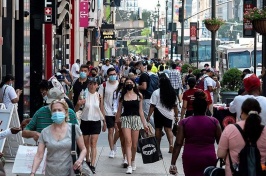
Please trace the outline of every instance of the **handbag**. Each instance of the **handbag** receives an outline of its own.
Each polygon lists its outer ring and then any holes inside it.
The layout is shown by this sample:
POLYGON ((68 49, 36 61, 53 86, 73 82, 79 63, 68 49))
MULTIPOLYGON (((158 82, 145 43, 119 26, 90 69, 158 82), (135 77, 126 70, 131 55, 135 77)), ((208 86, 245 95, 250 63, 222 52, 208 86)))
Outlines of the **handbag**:
MULTIPOLYGON (((72 137, 71 135, 72 140, 71 153, 73 165, 76 161, 78 157, 77 155, 76 148, 76 142, 75 138, 76 134, 75 128, 75 124, 72 124, 72 137)), ((83 161, 82 164, 81 168, 78 170, 74 170, 76 176, 92 176, 93 174, 86 162, 83 161)))
POLYGON ((147 137, 149 138, 145 138, 139 139, 138 144, 142 157, 143 163, 145 164, 152 163, 156 162, 160 160, 160 156, 159 158, 160 153, 158 145, 155 137, 147 137))
POLYGON ((225 165, 225 163, 223 159, 222 158, 218 158, 216 162, 216 165, 214 166, 208 166, 204 171, 204 176, 225 176, 225 168, 224 170, 223 165, 225 165), (220 167, 217 167, 217 165, 220 160, 220 167))
POLYGON ((172 131, 173 134, 176 138, 176 134, 178 129, 178 121, 175 121, 173 126, 172 131))

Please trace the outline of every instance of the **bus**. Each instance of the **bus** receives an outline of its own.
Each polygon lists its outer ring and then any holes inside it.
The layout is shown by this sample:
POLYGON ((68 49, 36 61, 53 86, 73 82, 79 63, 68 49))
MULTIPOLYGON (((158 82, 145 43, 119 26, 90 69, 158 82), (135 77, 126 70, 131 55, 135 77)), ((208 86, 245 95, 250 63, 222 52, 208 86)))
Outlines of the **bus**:
MULTIPOLYGON (((185 41, 185 45, 189 45, 189 61, 191 65, 200 69, 204 68, 205 63, 206 64, 209 64, 211 67, 211 38, 202 38, 198 39, 198 44, 192 44, 190 45, 189 41, 185 41), (198 51, 197 49, 198 46, 198 51)), ((216 39, 216 47, 221 44, 221 41, 218 39, 216 39)), ((218 61, 217 59, 216 64, 217 70, 218 68, 218 61)))
POLYGON ((254 62, 254 45, 255 44, 252 43, 248 44, 236 44, 222 45, 218 46, 217 50, 217 54, 219 63, 219 70, 221 75, 223 75, 225 71, 231 68, 237 68, 242 71, 245 69, 249 69, 254 72, 254 66, 256 65, 256 74, 258 77, 261 73, 262 65, 262 44, 260 43, 257 44, 256 60, 256 64, 255 65, 254 62))

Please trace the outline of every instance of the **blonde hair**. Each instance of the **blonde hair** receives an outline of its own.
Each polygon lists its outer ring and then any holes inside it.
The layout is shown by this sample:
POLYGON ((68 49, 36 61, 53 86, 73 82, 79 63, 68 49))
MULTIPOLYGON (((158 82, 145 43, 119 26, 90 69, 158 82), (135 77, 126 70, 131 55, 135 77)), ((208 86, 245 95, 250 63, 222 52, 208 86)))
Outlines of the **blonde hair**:
POLYGON ((70 120, 69 118, 69 114, 68 109, 69 109, 68 105, 64 99, 55 99, 57 100, 53 100, 50 105, 51 113, 52 111, 52 106, 57 103, 61 104, 62 106, 63 104, 63 108, 65 109, 66 118, 65 119, 66 122, 70 120))

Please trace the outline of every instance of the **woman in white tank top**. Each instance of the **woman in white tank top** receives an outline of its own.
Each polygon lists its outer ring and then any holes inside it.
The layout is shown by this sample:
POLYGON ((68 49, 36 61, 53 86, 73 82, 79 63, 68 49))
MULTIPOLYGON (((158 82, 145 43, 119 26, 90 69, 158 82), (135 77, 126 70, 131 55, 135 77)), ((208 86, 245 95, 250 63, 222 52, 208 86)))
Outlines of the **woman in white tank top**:
POLYGON ((106 125, 104 117, 104 113, 103 102, 100 96, 96 90, 98 86, 97 83, 97 78, 91 77, 89 79, 88 89, 85 90, 85 99, 79 99, 76 106, 75 105, 75 110, 79 110, 82 105, 83 107, 82 113, 81 116, 81 123, 80 127, 84 137, 84 142, 87 149, 86 161, 93 173, 96 173, 95 168, 95 164, 97 153, 97 147, 96 149, 99 133, 100 135, 101 130, 104 131, 106 130, 106 125), (103 121, 103 126, 101 126, 101 121, 103 121))

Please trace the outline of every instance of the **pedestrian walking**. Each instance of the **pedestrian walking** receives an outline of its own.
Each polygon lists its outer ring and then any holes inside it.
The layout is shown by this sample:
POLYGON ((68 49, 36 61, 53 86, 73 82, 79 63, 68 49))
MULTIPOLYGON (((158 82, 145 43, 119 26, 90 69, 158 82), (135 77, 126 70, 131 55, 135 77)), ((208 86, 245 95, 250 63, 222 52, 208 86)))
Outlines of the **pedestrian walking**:
POLYGON ((179 122, 178 132, 176 138, 170 167, 169 172, 174 175, 177 174, 176 161, 180 153, 181 148, 184 143, 184 148, 182 157, 184 172, 186 176, 203 176, 204 169, 209 166, 214 166, 216 163, 216 156, 214 143, 215 141, 218 143, 220 138, 221 132, 221 128, 218 120, 213 117, 206 116, 207 106, 206 94, 201 90, 194 93, 195 99, 193 103, 194 116, 189 117, 184 119, 179 122))
POLYGON ((125 148, 128 165, 126 173, 131 174, 136 168, 135 155, 136 157, 137 146, 139 134, 139 131, 143 125, 146 132, 148 129, 146 121, 144 117, 142 106, 143 97, 142 96, 139 92, 135 83, 134 80, 127 78, 125 82, 125 86, 122 92, 119 103, 118 111, 116 117, 116 129, 118 130, 117 122, 121 122, 121 127, 125 140, 125 148), (124 108, 122 113, 122 107, 124 108))
POLYGON ((42 131, 40 137, 38 141, 38 147, 37 152, 35 156, 30 176, 34 176, 43 158, 44 152, 47 147, 47 151, 45 173, 46 176, 53 176, 55 175, 60 176, 64 176, 68 175, 71 176, 75 176, 74 171, 80 168, 86 154, 86 150, 83 139, 81 131, 78 125, 75 125, 76 135, 76 141, 81 152, 78 159, 73 166, 71 152, 72 137, 71 139, 72 134, 71 132, 72 128, 71 124, 67 123, 68 119, 68 106, 65 100, 54 100, 51 104, 50 108, 52 113, 51 119, 53 120, 53 123, 44 129, 42 131))
POLYGON ((260 115, 262 108, 257 100, 253 98, 247 98, 243 103, 241 107, 241 121, 235 123, 242 129, 244 133, 245 138, 244 140, 240 132, 237 128, 235 124, 231 124, 226 127, 223 132, 220 139, 218 146, 217 157, 226 159, 226 167, 225 165, 226 176, 232 176, 232 172, 230 168, 229 155, 229 151, 233 166, 238 166, 239 162, 239 155, 240 151, 245 147, 246 142, 251 144, 255 146, 256 145, 259 150, 261 158, 260 157, 261 164, 265 169, 266 153, 266 147, 265 143, 266 139, 266 127, 260 123, 262 122, 260 115))
POLYGON ((88 165, 91 169, 93 173, 97 173, 95 168, 96 164, 97 148, 97 143, 99 135, 101 131, 101 129, 104 133, 106 129, 106 123, 104 117, 104 111, 103 102, 99 94, 96 90, 98 86, 97 85, 97 78, 90 77, 89 80, 88 87, 88 91, 86 96, 85 99, 79 99, 76 105, 75 110, 79 110, 81 106, 84 106, 82 110, 81 117, 81 122, 80 126, 83 136, 85 145, 87 150, 86 161, 88 165), (101 128, 101 123, 103 124, 101 128))
POLYGON ((71 74, 73 77, 73 79, 75 79, 79 78, 80 74, 79 76, 80 66, 80 59, 78 59, 77 58, 76 63, 73 64, 71 68, 71 74))
POLYGON ((154 114, 155 132, 156 139, 158 143, 159 148, 160 146, 162 134, 162 130, 163 128, 166 133, 169 145, 169 153, 173 153, 173 137, 172 128, 173 120, 178 121, 177 97, 174 89, 171 84, 170 80, 166 76, 162 76, 159 81, 159 89, 153 92, 153 93, 150 100, 150 106, 147 121, 149 121, 152 114, 154 114))
POLYGON ((109 79, 101 85, 100 86, 98 92, 102 98, 103 100, 105 113, 104 111, 108 132, 108 140, 110 148, 111 152, 110 150, 109 157, 114 159, 116 151, 116 147, 114 144, 114 134, 115 136, 119 136, 119 135, 117 131, 115 131, 115 116, 113 112, 113 95, 118 86, 117 75, 115 69, 112 67, 107 70, 107 74, 109 79))

